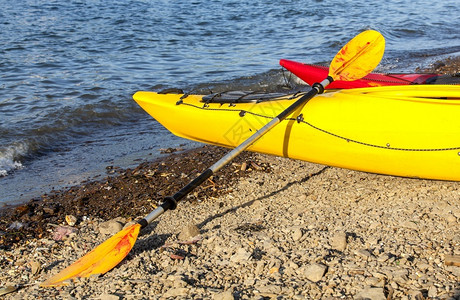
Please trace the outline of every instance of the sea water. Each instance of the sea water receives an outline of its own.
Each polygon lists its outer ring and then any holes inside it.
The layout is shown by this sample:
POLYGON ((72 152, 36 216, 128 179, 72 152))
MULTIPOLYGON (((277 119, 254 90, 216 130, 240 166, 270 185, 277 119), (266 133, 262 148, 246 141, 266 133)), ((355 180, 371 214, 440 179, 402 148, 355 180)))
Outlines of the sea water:
POLYGON ((437 60, 458 55, 460 51, 460 20, 458 16, 458 0, 433 1, 377 0, 358 1, 342 0, 317 1, 259 0, 244 1, 240 0, 122 1, 92 0, 36 0, 12 1, 0 0, 0 203, 9 204, 20 203, 55 189, 80 183, 87 179, 106 175, 106 166, 126 168, 159 157, 161 148, 177 147, 190 148, 198 145, 173 136, 135 104, 131 95, 139 90, 159 90, 172 87, 192 91, 257 89, 282 83, 284 79, 278 61, 282 58, 312 63, 328 63, 345 43, 363 30, 372 29, 380 31, 386 39, 386 53, 377 70, 383 72, 412 72, 418 67, 425 67, 437 60))

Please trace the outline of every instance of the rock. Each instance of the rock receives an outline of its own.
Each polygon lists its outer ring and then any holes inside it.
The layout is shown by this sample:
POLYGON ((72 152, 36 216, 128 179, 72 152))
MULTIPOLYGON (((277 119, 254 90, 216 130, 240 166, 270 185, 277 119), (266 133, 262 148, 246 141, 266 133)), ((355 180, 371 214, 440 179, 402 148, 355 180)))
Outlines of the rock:
POLYGON ((293 231, 292 238, 295 241, 299 241, 301 239, 303 235, 301 229, 297 228, 293 231))
POLYGON ((1 288, 0 289, 0 296, 8 294, 13 292, 17 290, 17 287, 13 285, 7 285, 1 288))
POLYGON ((344 232, 337 232, 330 238, 329 243, 333 250, 334 249, 339 251, 343 251, 345 250, 347 246, 347 242, 346 233, 344 232))
POLYGON ((356 295, 355 299, 360 300, 385 300, 387 299, 384 293, 384 289, 379 287, 380 288, 371 287, 367 287, 356 295))
POLYGON ((11 223, 8 228, 9 230, 13 230, 22 229, 20 228, 24 227, 24 223, 16 221, 15 221, 11 223))
POLYGON ((77 218, 75 216, 71 215, 66 215, 65 217, 66 223, 70 226, 74 226, 76 224, 77 220, 77 218))
POLYGON ((24 215, 30 211, 30 207, 27 205, 22 205, 17 207, 16 207, 15 212, 16 216, 17 214, 19 218, 20 217, 24 215))
POLYGON ((200 235, 200 232, 197 226, 192 224, 189 224, 183 228, 178 237, 179 240, 184 241, 190 240, 199 235, 200 235))
POLYGON ((388 260, 389 258, 390 260, 390 255, 387 253, 383 253, 379 255, 377 259, 377 261, 382 263, 388 260))
POLYGON ((262 206, 262 202, 259 200, 254 200, 251 205, 251 207, 256 208, 260 208, 262 206))
POLYGON ((56 242, 57 241, 63 240, 67 238, 70 234, 77 232, 77 229, 72 227, 66 226, 58 226, 54 229, 53 238, 56 242))
POLYGON ((299 274, 303 274, 307 279, 311 281, 316 282, 320 281, 324 275, 327 269, 328 268, 324 265, 316 263, 314 263, 307 266, 299 268, 298 271, 299 274))
POLYGON ((38 274, 41 270, 41 264, 38 262, 34 260, 33 260, 28 264, 30 264, 32 275, 34 275, 38 274))
POLYGON ((116 234, 118 232, 123 229, 123 224, 119 221, 114 219, 106 222, 101 223, 99 227, 99 231, 101 234, 110 235, 116 234))
POLYGON ((263 261, 259 261, 256 266, 254 272, 255 275, 259 275, 262 274, 262 273, 264 269, 264 263, 263 261))
POLYGON ((423 295, 421 291, 413 290, 409 292, 408 295, 408 296, 412 297, 409 299, 424 299, 423 295))
POLYGON ((455 224, 457 223, 457 219, 453 214, 449 213, 446 215, 444 216, 446 217, 444 217, 447 222, 448 223, 455 224))
POLYGON ((373 277, 367 277, 365 280, 366 285, 374 287, 382 287, 383 289, 385 282, 385 280, 381 278, 373 277))
POLYGON ((430 286, 430 288, 428 290, 428 297, 431 298, 435 298, 437 295, 437 288, 433 285, 434 286, 430 286))
POLYGON ((404 269, 399 269, 394 271, 393 271, 391 275, 392 275, 393 279, 394 280, 398 282, 405 282, 407 279, 407 277, 409 274, 408 270, 404 269))
POLYGON ((354 254, 362 258, 367 260, 368 259, 372 257, 372 255, 369 251, 364 249, 359 249, 361 250, 357 250, 353 253, 356 253, 354 254))
POLYGON ((164 299, 165 298, 172 297, 184 297, 188 295, 189 289, 190 288, 171 288, 163 294, 164 299))
POLYGON ((444 259, 445 265, 450 266, 460 266, 460 255, 445 255, 445 261, 444 259))
POLYGON ((100 295, 97 299, 102 300, 119 300, 120 298, 120 296, 113 294, 108 293, 104 293, 100 295))
POLYGON ((234 297, 232 291, 228 290, 223 292, 222 293, 214 294, 212 298, 214 300, 234 300, 234 297))
POLYGON ((454 276, 459 277, 460 279, 460 267, 452 266, 448 266, 447 265, 446 270, 449 272, 454 276))
POLYGON ((285 263, 284 268, 284 273, 289 275, 293 275, 298 268, 298 265, 292 261, 289 261, 285 263))
POLYGON ((268 274, 273 275, 271 274, 279 273, 279 267, 275 266, 276 267, 272 267, 269 271, 268 274))
POLYGON ((251 254, 252 253, 247 252, 244 248, 239 248, 236 252, 230 259, 231 262, 235 262, 237 263, 241 262, 246 261, 250 258, 251 254))
MULTIPOLYGON (((126 228, 132 225, 137 224, 137 221, 136 220, 132 220, 132 221, 126 223, 123 227, 123 229, 127 229, 126 228)), ((121 223, 123 223, 122 221, 121 223)))
POLYGON ((260 293, 264 295, 269 294, 279 295, 281 292, 281 287, 277 285, 269 284, 270 285, 266 285, 257 287, 257 289, 260 293))
POLYGON ((402 223, 401 226, 403 228, 411 229, 416 230, 418 229, 418 225, 415 222, 411 221, 406 221, 402 223))
POLYGON ((55 208, 51 207, 43 207, 43 211, 47 214, 50 214, 51 215, 55 213, 55 211, 56 213, 55 208))

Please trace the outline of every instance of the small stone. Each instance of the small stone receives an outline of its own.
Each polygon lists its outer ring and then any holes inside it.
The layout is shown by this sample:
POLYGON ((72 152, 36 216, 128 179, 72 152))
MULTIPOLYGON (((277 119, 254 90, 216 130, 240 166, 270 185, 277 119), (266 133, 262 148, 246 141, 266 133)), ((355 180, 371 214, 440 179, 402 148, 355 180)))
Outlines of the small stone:
POLYGON ((17 290, 17 287, 12 285, 7 285, 1 288, 0 289, 0 296, 8 294, 17 290))
POLYGON ((409 296, 411 296, 410 300, 411 299, 424 299, 422 292, 420 291, 413 290, 408 293, 409 296))
POLYGON ((260 275, 263 271, 264 267, 264 263, 263 261, 259 261, 257 264, 255 269, 254 272, 255 275, 260 275))
POLYGON ((385 282, 385 280, 380 278, 374 277, 369 277, 365 279, 366 286, 367 285, 374 287, 382 287, 383 289, 385 282))
POLYGON ((304 267, 300 268, 298 272, 302 272, 307 279, 311 281, 316 282, 320 281, 324 275, 327 269, 328 268, 324 265, 316 263, 314 263, 304 267))
POLYGON ((296 228, 293 233, 292 235, 292 239, 295 241, 299 241, 302 237, 303 235, 301 229, 297 228, 296 228))
POLYGON ((192 224, 189 224, 183 228, 178 237, 179 240, 184 241, 190 240, 199 235, 200 235, 200 232, 197 226, 192 224))
POLYGON ((77 232, 77 229, 72 227, 66 226, 57 226, 54 230, 53 235, 53 239, 56 241, 64 240, 65 239, 70 235, 73 233, 77 232))
POLYGON ((241 262, 246 261, 250 258, 251 254, 252 253, 247 252, 244 248, 239 248, 237 251, 230 259, 231 262, 241 262))
POLYGON ((431 298, 435 298, 437 295, 437 288, 435 286, 431 286, 428 290, 428 297, 431 298))
POLYGON ((232 291, 228 290, 221 293, 215 294, 214 294, 212 299, 215 300, 234 300, 234 297, 232 291))
POLYGON ((74 226, 76 224, 77 220, 77 218, 75 216, 71 215, 66 215, 65 217, 66 223, 70 226, 74 226))
POLYGON ((109 221, 101 223, 99 227, 99 232, 102 234, 111 235, 115 234, 123 229, 123 224, 117 220, 109 220, 109 221))
MULTIPOLYGON (((137 224, 137 221, 135 220, 131 220, 133 221, 130 221, 126 223, 125 224, 122 229, 125 229, 132 225, 137 224)), ((125 222, 120 221, 120 223, 124 223, 125 222)))
POLYGON ((260 293, 261 294, 270 294, 279 295, 281 292, 281 287, 276 285, 270 284, 272 285, 268 285, 257 287, 257 289, 260 293))
POLYGON ((103 293, 105 294, 101 294, 97 299, 102 300, 119 300, 120 298, 120 296, 113 294, 107 293, 103 293))
POLYGON ((418 229, 418 225, 415 222, 411 221, 406 221, 402 223, 401 227, 404 228, 417 230, 418 229))
POLYGON ((367 260, 368 259, 372 257, 372 255, 368 250, 362 249, 361 250, 357 250, 353 253, 356 253, 354 254, 362 258, 367 260))
POLYGON ((445 265, 450 266, 460 266, 460 255, 445 255, 445 261, 444 259, 445 265))
POLYGON ((43 211, 47 214, 53 215, 55 213, 55 209, 52 207, 43 207, 43 211))
POLYGON ((298 202, 303 202, 307 200, 307 195, 303 194, 298 197, 298 202))
POLYGON ((453 215, 452 214, 448 214, 446 218, 446 221, 449 223, 455 224, 457 222, 457 218, 453 215))
POLYGON ((34 260, 33 261, 29 261, 31 262, 29 263, 31 268, 32 275, 35 275, 39 273, 41 269, 41 264, 38 262, 34 260))
POLYGON ((384 290, 383 288, 367 287, 356 295, 355 299, 360 300, 386 300, 387 298, 385 297, 384 290))
POLYGON ((29 212, 30 210, 30 209, 28 205, 24 205, 16 207, 15 211, 15 215, 16 214, 20 217, 29 212))
POLYGON ((172 288, 167 291, 163 295, 164 298, 173 297, 183 297, 188 295, 189 289, 190 288, 172 288))
POLYGON ((404 269, 400 269, 392 272, 393 281, 394 279, 397 282, 403 282, 407 281, 407 277, 409 274, 408 270, 404 269))
POLYGON ((390 258, 390 255, 387 253, 382 253, 377 259, 377 261, 382 263, 386 261, 390 258))
POLYGON ((258 208, 262 206, 262 202, 261 201, 256 199, 257 200, 255 200, 252 202, 251 207, 256 208, 258 208))
POLYGON ((460 279, 460 267, 452 266, 447 266, 446 269, 448 271, 454 276, 459 277, 460 279))
POLYGON ((331 247, 336 250, 340 251, 344 251, 345 250, 347 246, 347 242, 346 233, 344 232, 338 232, 331 237, 329 241, 331 247))
POLYGON ((8 228, 9 230, 13 230, 22 229, 20 228, 24 227, 24 223, 18 222, 19 221, 15 221, 11 223, 8 228))

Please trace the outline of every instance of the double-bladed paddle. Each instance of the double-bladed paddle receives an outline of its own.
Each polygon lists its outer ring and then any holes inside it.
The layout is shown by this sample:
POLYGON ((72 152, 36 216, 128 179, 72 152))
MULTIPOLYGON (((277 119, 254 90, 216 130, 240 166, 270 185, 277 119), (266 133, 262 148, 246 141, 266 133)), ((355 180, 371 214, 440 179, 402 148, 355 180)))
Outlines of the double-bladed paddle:
POLYGON ((310 91, 301 97, 286 109, 242 143, 231 151, 172 196, 166 197, 161 205, 135 224, 131 225, 114 235, 68 267, 41 284, 42 287, 65 285, 68 280, 77 277, 86 277, 97 274, 102 274, 114 268, 129 253, 137 239, 140 230, 148 225, 165 211, 175 209, 179 201, 255 142, 266 133, 302 105, 318 94, 323 93, 325 86, 336 80, 352 81, 364 77, 378 65, 383 55, 385 44, 383 36, 378 31, 368 30, 359 34, 346 44, 336 55, 330 64, 328 77, 320 83, 315 83, 310 91))

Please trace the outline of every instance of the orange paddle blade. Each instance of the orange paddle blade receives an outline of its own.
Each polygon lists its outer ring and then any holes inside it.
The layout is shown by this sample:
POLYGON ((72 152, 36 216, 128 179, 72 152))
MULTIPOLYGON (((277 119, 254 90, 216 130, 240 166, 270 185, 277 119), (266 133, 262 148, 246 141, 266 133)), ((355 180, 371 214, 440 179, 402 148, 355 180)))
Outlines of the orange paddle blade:
POLYGON ((330 65, 329 70, 329 76, 336 80, 350 81, 362 78, 371 72, 379 63, 383 56, 385 47, 385 41, 383 36, 379 32, 372 30, 367 30, 357 35, 344 46, 336 55, 330 65))
POLYGON ((132 248, 135 243, 141 227, 141 224, 134 224, 117 233, 68 267, 44 282, 39 286, 46 287, 67 285, 69 280, 76 277, 88 277, 97 274, 103 274, 116 266, 125 258, 132 248))

